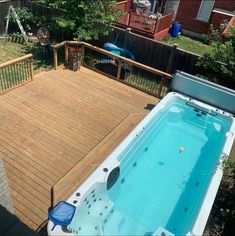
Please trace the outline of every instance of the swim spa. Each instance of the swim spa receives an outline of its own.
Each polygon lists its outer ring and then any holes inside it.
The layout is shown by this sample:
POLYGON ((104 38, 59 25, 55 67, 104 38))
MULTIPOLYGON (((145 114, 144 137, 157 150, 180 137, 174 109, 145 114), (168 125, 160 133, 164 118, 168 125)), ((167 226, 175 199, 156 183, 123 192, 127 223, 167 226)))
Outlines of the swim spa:
POLYGON ((147 236, 162 235, 201 235, 203 231, 222 177, 222 160, 228 156, 234 139, 235 122, 232 114, 189 97, 172 91, 154 108, 113 152, 74 193, 67 201, 77 208, 70 224, 66 227, 56 226, 52 232, 53 224, 49 220, 48 229, 49 235, 143 235, 147 236))

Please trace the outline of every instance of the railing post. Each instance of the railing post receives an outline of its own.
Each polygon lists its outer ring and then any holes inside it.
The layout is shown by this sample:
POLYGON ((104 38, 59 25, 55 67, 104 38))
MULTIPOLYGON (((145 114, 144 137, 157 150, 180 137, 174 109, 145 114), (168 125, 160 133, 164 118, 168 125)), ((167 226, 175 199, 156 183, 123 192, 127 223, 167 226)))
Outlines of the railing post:
POLYGON ((82 50, 81 49, 82 53, 81 64, 82 67, 84 65, 84 61, 85 51, 85 45, 82 44, 81 48, 82 50))
POLYGON ((154 37, 155 35, 159 30, 158 31, 159 27, 159 23, 160 19, 156 19, 155 21, 154 32, 153 30, 154 37))
POLYGON ((130 35, 131 31, 131 28, 126 28, 125 32, 124 41, 123 45, 125 45, 122 47, 127 48, 127 43, 129 40, 130 35))
POLYGON ((30 57, 29 62, 30 74, 30 78, 32 82, 34 79, 34 73, 33 66, 32 57, 30 57))
POLYGON ((166 71, 167 73, 171 73, 172 68, 174 61, 178 45, 179 44, 174 44, 172 47, 171 53, 167 67, 166 71))
POLYGON ((66 42, 65 45, 65 63, 68 63, 69 56, 68 51, 68 47, 66 42))
POLYGON ((159 99, 160 97, 161 99, 161 95, 164 83, 165 83, 166 78, 163 76, 161 80, 160 86, 159 87, 157 95, 159 99))
POLYGON ((57 70, 58 64, 58 52, 57 48, 54 47, 53 50, 54 65, 54 70, 57 70))
MULTIPOLYGON (((171 55, 170 56, 166 71, 167 73, 171 73, 172 68, 174 61, 178 45, 176 44, 175 43, 172 47, 171 55)), ((158 96, 160 99, 162 91, 163 87, 164 84, 167 78, 164 76, 163 75, 161 82, 158 93, 158 96)))
POLYGON ((122 65, 122 61, 119 60, 118 68, 117 75, 117 80, 120 80, 121 74, 122 65))

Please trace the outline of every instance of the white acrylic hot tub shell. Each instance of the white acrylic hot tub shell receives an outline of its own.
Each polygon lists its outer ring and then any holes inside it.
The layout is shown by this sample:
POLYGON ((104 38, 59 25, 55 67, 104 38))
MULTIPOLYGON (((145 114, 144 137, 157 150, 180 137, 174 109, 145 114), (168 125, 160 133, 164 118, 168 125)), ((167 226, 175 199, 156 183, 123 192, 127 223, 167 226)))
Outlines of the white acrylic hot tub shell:
MULTIPOLYGON (((164 108, 165 104, 170 100, 175 97, 179 97, 183 99, 194 103, 202 107, 219 113, 227 116, 231 117, 232 121, 232 125, 229 131, 232 135, 228 135, 225 142, 221 155, 220 164, 213 175, 209 186, 200 209, 196 220, 191 231, 186 235, 202 235, 206 225, 217 192, 222 178, 223 173, 222 168, 222 158, 225 156, 229 156, 232 146, 234 140, 235 126, 235 120, 232 115, 200 102, 174 92, 171 92, 166 95, 157 105, 136 127, 106 159, 84 182, 71 196, 67 201, 71 204, 78 206, 82 197, 91 187, 94 183, 99 182, 106 182, 108 175, 110 171, 119 165, 119 163, 117 159, 130 143, 132 142, 143 132, 144 128, 160 110, 164 108), (108 168, 109 172, 104 172, 103 173, 103 168, 108 168), (81 193, 80 197, 76 197, 77 192, 81 193), (74 200, 78 200, 76 204, 73 203, 74 200)), ((71 233, 67 233, 63 232, 60 226, 56 226, 56 228, 52 232, 53 223, 49 220, 48 227, 48 236, 70 236, 75 235, 71 233)))

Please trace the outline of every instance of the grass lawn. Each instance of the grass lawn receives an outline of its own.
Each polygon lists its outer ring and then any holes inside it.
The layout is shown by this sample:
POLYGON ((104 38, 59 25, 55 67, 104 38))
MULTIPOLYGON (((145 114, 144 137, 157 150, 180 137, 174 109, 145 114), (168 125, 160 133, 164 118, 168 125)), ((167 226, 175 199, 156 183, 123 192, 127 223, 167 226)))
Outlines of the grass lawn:
POLYGON ((4 40, 0 39, 0 64, 8 61, 22 56, 30 53, 33 54, 33 59, 34 69, 36 73, 38 73, 42 71, 51 69, 52 67, 52 52, 51 55, 46 55, 42 53, 36 42, 33 42, 29 43, 29 46, 22 45, 17 43, 9 42, 5 45, 4 44, 4 40))
POLYGON ((202 55, 205 53, 210 51, 211 50, 211 46, 203 43, 197 39, 195 39, 181 35, 180 35, 176 38, 169 37, 168 39, 164 39, 161 41, 167 44, 173 45, 174 44, 178 44, 178 47, 184 50, 201 55, 202 55))

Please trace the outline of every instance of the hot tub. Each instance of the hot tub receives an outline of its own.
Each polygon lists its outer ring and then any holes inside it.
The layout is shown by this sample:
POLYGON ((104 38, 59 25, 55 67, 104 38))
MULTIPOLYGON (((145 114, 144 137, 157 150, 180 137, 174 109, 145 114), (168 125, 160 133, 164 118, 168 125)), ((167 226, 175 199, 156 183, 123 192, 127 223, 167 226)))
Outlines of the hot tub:
POLYGON ((232 114, 189 97, 172 91, 165 97, 161 101, 139 124, 127 137, 87 179, 74 193, 67 201, 77 207, 71 224, 65 229, 59 226, 52 231, 52 222, 49 221, 48 228, 49 235, 141 235, 149 236, 160 235, 202 235, 223 174, 222 165, 223 160, 229 155, 234 140, 235 120, 232 114))

